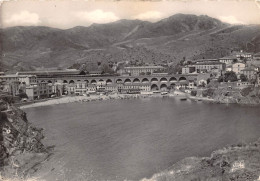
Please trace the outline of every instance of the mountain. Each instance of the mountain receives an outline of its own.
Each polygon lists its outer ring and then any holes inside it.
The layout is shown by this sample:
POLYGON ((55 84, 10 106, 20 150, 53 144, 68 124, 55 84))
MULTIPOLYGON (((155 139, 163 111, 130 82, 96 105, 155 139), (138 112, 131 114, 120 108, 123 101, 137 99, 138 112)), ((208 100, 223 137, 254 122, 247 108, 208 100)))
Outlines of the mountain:
POLYGON ((120 20, 112 23, 104 24, 94 24, 88 27, 79 26, 65 30, 47 27, 38 26, 34 26, 25 27, 21 26, 8 28, 0 30, 1 50, 1 66, 6 70, 31 70, 41 67, 68 67, 75 63, 85 63, 89 69, 93 69, 97 68, 97 62, 101 62, 105 64, 109 62, 134 61, 138 62, 163 63, 172 62, 174 63, 184 58, 192 60, 199 58, 216 58, 230 54, 233 49, 247 49, 251 51, 259 51, 259 36, 259 25, 230 25, 213 18, 204 15, 200 16, 184 14, 177 14, 154 23, 137 20, 120 20))

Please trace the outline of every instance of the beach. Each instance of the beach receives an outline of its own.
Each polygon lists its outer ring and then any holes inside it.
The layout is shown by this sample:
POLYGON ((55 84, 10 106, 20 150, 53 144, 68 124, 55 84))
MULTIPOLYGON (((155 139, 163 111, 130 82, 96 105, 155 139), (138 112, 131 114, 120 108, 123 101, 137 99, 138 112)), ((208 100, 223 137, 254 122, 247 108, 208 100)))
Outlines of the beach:
POLYGON ((87 96, 66 96, 58 98, 53 99, 43 100, 42 102, 38 102, 24 105, 19 106, 20 109, 23 109, 35 107, 39 107, 51 105, 62 104, 76 102, 84 102, 99 101, 103 100, 120 99, 141 98, 154 97, 163 97, 160 95, 152 95, 134 94, 112 94, 110 95, 90 95, 89 97, 87 96))

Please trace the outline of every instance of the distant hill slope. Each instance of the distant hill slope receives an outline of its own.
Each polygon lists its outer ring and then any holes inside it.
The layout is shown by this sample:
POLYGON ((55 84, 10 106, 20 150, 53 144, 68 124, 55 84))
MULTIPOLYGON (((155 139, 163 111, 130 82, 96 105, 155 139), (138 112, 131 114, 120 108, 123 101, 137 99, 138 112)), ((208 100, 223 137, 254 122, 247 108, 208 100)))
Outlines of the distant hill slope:
POLYGON ((29 70, 39 67, 68 67, 74 63, 86 63, 88 67, 93 67, 98 62, 117 62, 122 61, 157 62, 176 62, 186 56, 186 59, 207 58, 216 58, 230 54, 231 50, 235 48, 243 48, 252 51, 259 51, 260 47, 259 42, 260 37, 259 33, 260 25, 254 25, 247 26, 239 25, 230 25, 213 18, 206 16, 202 16, 178 14, 154 23, 137 20, 120 20, 112 23, 104 24, 94 24, 88 27, 76 27, 64 30, 46 27, 12 27, 0 30, 1 49, 2 49, 1 63, 6 69, 19 70, 29 70))

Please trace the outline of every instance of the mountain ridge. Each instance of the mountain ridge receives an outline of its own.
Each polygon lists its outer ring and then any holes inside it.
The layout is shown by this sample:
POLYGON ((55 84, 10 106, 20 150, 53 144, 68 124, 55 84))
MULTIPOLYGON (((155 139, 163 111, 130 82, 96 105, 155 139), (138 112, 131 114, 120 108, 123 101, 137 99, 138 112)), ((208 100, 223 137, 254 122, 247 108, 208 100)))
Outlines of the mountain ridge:
POLYGON ((248 43, 250 51, 258 51, 260 25, 231 25, 205 15, 198 16, 189 14, 177 14, 153 23, 147 21, 122 19, 111 23, 103 24, 93 24, 89 27, 79 26, 67 29, 62 29, 39 26, 34 26, 24 27, 22 26, 0 29, 1 45, 1 62, 5 65, 6 69, 21 70, 31 70, 40 67, 60 67, 65 68, 74 63, 85 63, 91 68, 95 69, 97 62, 104 62, 137 61, 151 63, 159 63, 176 62, 180 60, 184 57, 188 59, 205 58, 213 58, 227 55, 235 48, 247 48, 248 43))

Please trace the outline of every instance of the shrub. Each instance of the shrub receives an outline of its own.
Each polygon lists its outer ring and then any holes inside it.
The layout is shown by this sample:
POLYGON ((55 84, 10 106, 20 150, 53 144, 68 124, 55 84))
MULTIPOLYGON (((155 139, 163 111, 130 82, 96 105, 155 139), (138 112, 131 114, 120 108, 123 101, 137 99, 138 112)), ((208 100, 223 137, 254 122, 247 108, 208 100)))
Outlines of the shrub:
POLYGON ((240 93, 241 93, 242 96, 246 96, 250 94, 249 93, 253 90, 252 89, 251 87, 247 87, 243 89, 242 89, 240 93))
POLYGON ((197 91, 193 90, 191 92, 191 96, 196 96, 197 95, 197 91))
POLYGON ((202 96, 204 97, 208 97, 206 96, 212 97, 214 93, 214 89, 207 89, 202 91, 202 96))

